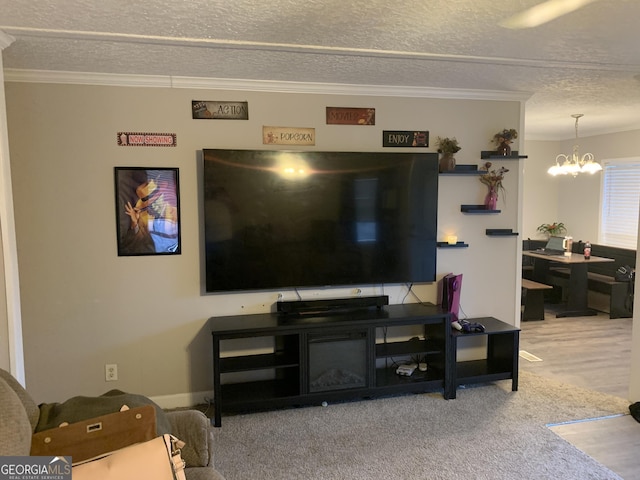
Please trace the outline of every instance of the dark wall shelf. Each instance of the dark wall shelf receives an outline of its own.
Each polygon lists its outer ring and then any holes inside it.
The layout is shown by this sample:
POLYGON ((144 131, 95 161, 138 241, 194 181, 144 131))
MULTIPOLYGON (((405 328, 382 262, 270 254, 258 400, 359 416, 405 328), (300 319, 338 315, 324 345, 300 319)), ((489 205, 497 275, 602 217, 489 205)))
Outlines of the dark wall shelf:
POLYGON ((455 244, 450 244, 447 242, 437 242, 437 247, 440 248, 467 248, 469 245, 463 242, 458 242, 455 244))
POLYGON ((440 172, 440 175, 472 175, 470 176, 486 174, 487 172, 484 170, 478 170, 478 165, 456 165, 455 169, 446 171, 440 172))
POLYGON ((512 229, 486 229, 486 235, 489 236, 516 236, 520 235, 516 232, 513 232, 512 229))
POLYGON ((465 213, 476 214, 496 214, 501 212, 501 210, 493 210, 487 209, 486 205, 461 205, 461 212, 465 213))
MULTIPOLYGON (((480 169, 475 165, 456 165, 456 169, 451 171, 441 172, 440 175, 464 175, 468 176, 472 175, 477 176, 488 173, 485 169, 480 169)), ((502 211, 498 209, 489 209, 485 204, 477 205, 464 204, 460 206, 461 213, 474 215, 483 214, 498 214, 502 211)), ((481 151, 481 158, 485 160, 487 159, 498 160, 515 160, 529 158, 524 155, 519 155, 519 151, 512 151, 510 155, 502 155, 495 151, 481 151)), ((511 229, 486 229, 486 236, 518 236, 519 234, 511 229)), ((469 246, 463 242, 459 242, 454 245, 450 245, 446 242, 437 242, 437 248, 464 248, 469 246)))
POLYGON ((498 151, 481 151, 481 158, 483 159, 506 160, 510 160, 525 159, 529 157, 525 155, 518 155, 518 151, 512 151, 510 155, 501 155, 496 152, 498 151))

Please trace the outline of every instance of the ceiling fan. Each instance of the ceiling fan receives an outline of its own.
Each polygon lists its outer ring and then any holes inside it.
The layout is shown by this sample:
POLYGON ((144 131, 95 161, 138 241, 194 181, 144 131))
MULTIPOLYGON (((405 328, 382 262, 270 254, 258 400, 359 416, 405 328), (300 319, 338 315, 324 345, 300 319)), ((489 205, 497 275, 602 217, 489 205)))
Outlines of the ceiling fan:
POLYGON ((501 26, 513 29, 521 29, 535 27, 553 20, 598 0, 549 0, 534 6, 507 19, 500 23, 501 26))

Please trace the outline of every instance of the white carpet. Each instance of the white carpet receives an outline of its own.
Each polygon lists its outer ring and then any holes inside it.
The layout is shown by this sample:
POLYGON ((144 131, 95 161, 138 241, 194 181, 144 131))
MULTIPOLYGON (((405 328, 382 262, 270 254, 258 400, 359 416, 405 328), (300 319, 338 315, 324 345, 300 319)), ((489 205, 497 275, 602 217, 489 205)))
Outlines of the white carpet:
POLYGON ((222 417, 222 428, 214 428, 216 465, 228 480, 311 479, 315 480, 354 479, 362 480, 399 479, 467 479, 507 480, 518 479, 606 480, 620 477, 549 430, 545 425, 628 412, 628 401, 619 398, 554 382, 530 373, 520 372, 520 391, 511 393, 509 381, 460 389, 456 400, 444 400, 440 393, 402 396, 329 405, 222 417))

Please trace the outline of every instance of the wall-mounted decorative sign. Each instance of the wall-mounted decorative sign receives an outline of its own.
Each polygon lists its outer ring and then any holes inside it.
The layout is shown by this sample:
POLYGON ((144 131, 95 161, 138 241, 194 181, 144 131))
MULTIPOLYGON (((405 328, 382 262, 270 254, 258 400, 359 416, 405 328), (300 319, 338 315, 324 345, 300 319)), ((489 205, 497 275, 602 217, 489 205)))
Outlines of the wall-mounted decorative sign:
POLYGON ((178 168, 115 167, 115 187, 118 256, 181 254, 179 203, 179 189, 178 168))
POLYGON ((244 120, 248 120, 248 102, 218 101, 204 101, 192 100, 192 119, 211 119, 244 120))
POLYGON ((356 108, 334 107, 326 107, 326 124, 347 125, 375 125, 375 108, 356 108))
POLYGON ((315 128, 278 127, 268 126, 263 126, 263 144, 286 145, 315 145, 315 128))
POLYGON ((174 133, 145 133, 123 132, 117 132, 117 144, 120 146, 150 146, 175 147, 177 143, 177 135, 174 133))
POLYGON ((429 147, 429 131, 388 131, 386 129, 383 133, 383 147, 429 147))

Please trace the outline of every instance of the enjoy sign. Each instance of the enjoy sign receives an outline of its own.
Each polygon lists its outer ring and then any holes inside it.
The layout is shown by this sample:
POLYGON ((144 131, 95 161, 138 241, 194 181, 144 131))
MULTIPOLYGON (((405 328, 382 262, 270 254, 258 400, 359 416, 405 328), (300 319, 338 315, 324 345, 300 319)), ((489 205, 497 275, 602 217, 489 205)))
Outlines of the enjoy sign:
POLYGON ((383 133, 383 147, 429 147, 429 131, 385 131, 383 133))

